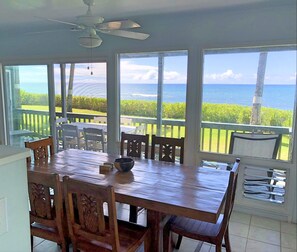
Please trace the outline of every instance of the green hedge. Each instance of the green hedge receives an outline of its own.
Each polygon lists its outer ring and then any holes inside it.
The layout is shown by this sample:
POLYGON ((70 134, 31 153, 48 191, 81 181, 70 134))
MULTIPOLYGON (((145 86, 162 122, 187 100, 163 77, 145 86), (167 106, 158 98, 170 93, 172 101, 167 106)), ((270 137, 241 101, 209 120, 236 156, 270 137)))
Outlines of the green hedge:
MULTIPOLYGON (((206 121, 227 123, 250 124, 251 107, 247 106, 228 104, 220 104, 204 103, 202 110, 202 120, 206 121)), ((157 103, 153 101, 123 100, 121 103, 121 114, 129 116, 152 117, 156 117, 157 109, 157 103)), ((291 127, 292 125, 293 111, 275 109, 262 107, 261 125, 270 126, 274 126, 291 127)), ((103 98, 94 98, 82 96, 73 96, 73 108, 93 110, 104 113, 107 113, 107 101, 103 98)), ((178 102, 180 103, 164 103, 162 112, 163 118, 174 119, 184 119, 186 108, 185 103, 178 102)), ((26 105, 48 105, 48 96, 43 94, 34 94, 25 92, 21 90, 21 104, 26 105)), ((56 106, 61 108, 61 96, 56 94, 56 106)))

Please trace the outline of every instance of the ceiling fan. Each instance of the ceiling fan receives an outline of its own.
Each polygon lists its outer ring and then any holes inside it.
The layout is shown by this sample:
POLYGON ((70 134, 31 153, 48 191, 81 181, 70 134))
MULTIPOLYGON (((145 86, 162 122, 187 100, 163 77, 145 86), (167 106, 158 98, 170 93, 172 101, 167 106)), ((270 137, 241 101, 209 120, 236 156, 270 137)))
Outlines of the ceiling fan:
POLYGON ((149 37, 149 34, 129 31, 125 29, 139 28, 140 26, 139 24, 130 20, 123 20, 107 22, 104 23, 104 18, 100 16, 93 15, 91 9, 94 4, 94 0, 82 0, 88 7, 87 11, 85 15, 77 16, 76 21, 72 23, 54 19, 47 19, 47 20, 60 23, 66 24, 72 26, 71 31, 79 31, 83 32, 79 39, 79 44, 84 47, 89 48, 94 48, 100 46, 103 40, 98 36, 97 32, 122 37, 133 39, 144 40, 149 37))

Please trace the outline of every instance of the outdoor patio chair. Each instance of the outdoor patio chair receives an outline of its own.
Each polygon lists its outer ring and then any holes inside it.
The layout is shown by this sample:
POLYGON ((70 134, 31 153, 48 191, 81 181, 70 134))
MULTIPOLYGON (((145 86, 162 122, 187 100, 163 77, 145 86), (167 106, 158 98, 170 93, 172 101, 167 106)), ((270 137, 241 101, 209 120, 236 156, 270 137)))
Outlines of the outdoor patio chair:
POLYGON ((252 157, 256 157, 269 158, 276 159, 277 154, 281 141, 281 134, 264 134, 248 133, 244 133, 232 132, 231 135, 230 145, 229 150, 229 154, 249 156, 252 157))
POLYGON ((216 246, 216 252, 221 252, 222 244, 224 238, 226 250, 227 252, 231 252, 231 248, 229 238, 229 221, 233 208, 235 197, 237 182, 240 160, 241 159, 237 158, 233 166, 229 176, 229 181, 226 196, 224 211, 219 217, 216 223, 211 223, 197 220, 180 216, 176 216, 171 218, 164 228, 164 247, 170 251, 171 251, 171 232, 178 234, 178 239, 175 248, 179 249, 183 236, 193 239, 213 244, 216 246))
POLYGON ((85 142, 85 149, 88 150, 96 151, 100 151, 104 152, 104 133, 102 129, 92 128, 84 128, 83 130, 85 142))
POLYGON ((68 120, 69 119, 61 117, 63 118, 57 118, 56 121, 56 145, 57 151, 63 148, 63 142, 62 129, 61 125, 69 122, 68 121, 68 120))
POLYGON ((64 149, 71 148, 80 149, 84 144, 83 138, 80 134, 77 126, 76 125, 66 124, 62 124, 61 126, 62 130, 63 146, 64 149))
MULTIPOLYGON (((246 156, 264 158, 276 159, 279 147, 281 143, 281 134, 268 134, 244 133, 232 132, 231 137, 229 150, 229 154, 246 156)), ((244 193, 249 194, 262 194, 264 193, 258 190, 261 187, 266 187, 268 191, 268 198, 275 199, 275 196, 273 195, 274 187, 278 181, 273 179, 275 175, 272 168, 271 170, 266 172, 267 173, 260 174, 261 170, 255 175, 263 178, 254 178, 250 177, 245 179, 245 185, 251 189, 244 192, 244 193)))

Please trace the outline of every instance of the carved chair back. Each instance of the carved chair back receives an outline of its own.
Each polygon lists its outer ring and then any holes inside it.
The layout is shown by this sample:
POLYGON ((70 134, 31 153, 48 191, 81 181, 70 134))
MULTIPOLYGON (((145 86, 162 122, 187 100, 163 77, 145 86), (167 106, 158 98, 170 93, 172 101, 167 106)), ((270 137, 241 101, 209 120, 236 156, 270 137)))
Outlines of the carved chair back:
POLYGON ((61 245, 63 251, 68 251, 67 230, 67 223, 65 219, 63 208, 63 199, 62 194, 61 185, 58 174, 50 174, 33 171, 28 171, 28 188, 30 204, 30 219, 31 241, 33 236, 41 237, 41 238, 49 240, 54 241, 61 245), (54 195, 50 195, 53 191, 54 195))
POLYGON ((128 134, 122 131, 121 136, 121 149, 120 154, 123 155, 134 157, 141 157, 142 155, 142 149, 144 146, 144 156, 147 160, 148 156, 149 148, 149 136, 148 134, 144 135, 132 134, 128 134), (126 145, 126 153, 125 150, 125 143, 126 145))
MULTIPOLYGON (((26 148, 30 148, 33 152, 34 161, 40 160, 44 160, 48 158, 50 153, 50 155, 53 155, 54 153, 54 149, 53 140, 51 136, 50 136, 47 138, 41 139, 29 142, 25 142, 25 146, 26 148)), ((31 161, 31 157, 26 160, 31 161)))
POLYGON ((157 147, 158 145, 158 150, 159 161, 173 162, 174 164, 176 161, 176 157, 180 156, 179 157, 179 161, 182 165, 183 164, 184 152, 184 138, 173 138, 163 137, 152 135, 151 157, 151 159, 155 159, 157 147))

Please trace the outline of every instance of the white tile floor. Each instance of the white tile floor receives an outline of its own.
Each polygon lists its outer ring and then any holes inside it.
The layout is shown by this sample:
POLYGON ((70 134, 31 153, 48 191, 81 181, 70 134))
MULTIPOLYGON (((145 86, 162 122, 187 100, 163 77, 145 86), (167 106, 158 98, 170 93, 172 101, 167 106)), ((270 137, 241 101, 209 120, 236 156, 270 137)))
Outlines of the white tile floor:
MULTIPOLYGON (((237 212, 233 212, 231 217, 230 226, 230 233, 231 247, 233 252, 297 252, 296 243, 297 237, 296 224, 292 224, 261 217, 241 213, 237 212)), ((55 243, 36 238, 34 240, 34 252, 56 252, 60 251, 55 243)), ((183 241, 179 250, 174 251, 187 252, 195 251, 198 243, 194 241, 183 237, 183 241)), ((118 207, 118 218, 128 219, 128 208, 124 205, 120 204, 118 207)), ((215 252, 215 247, 209 244, 204 243, 200 251, 201 252, 215 252)), ((139 217, 139 223, 144 224, 146 218, 144 213, 141 213, 139 217)))

